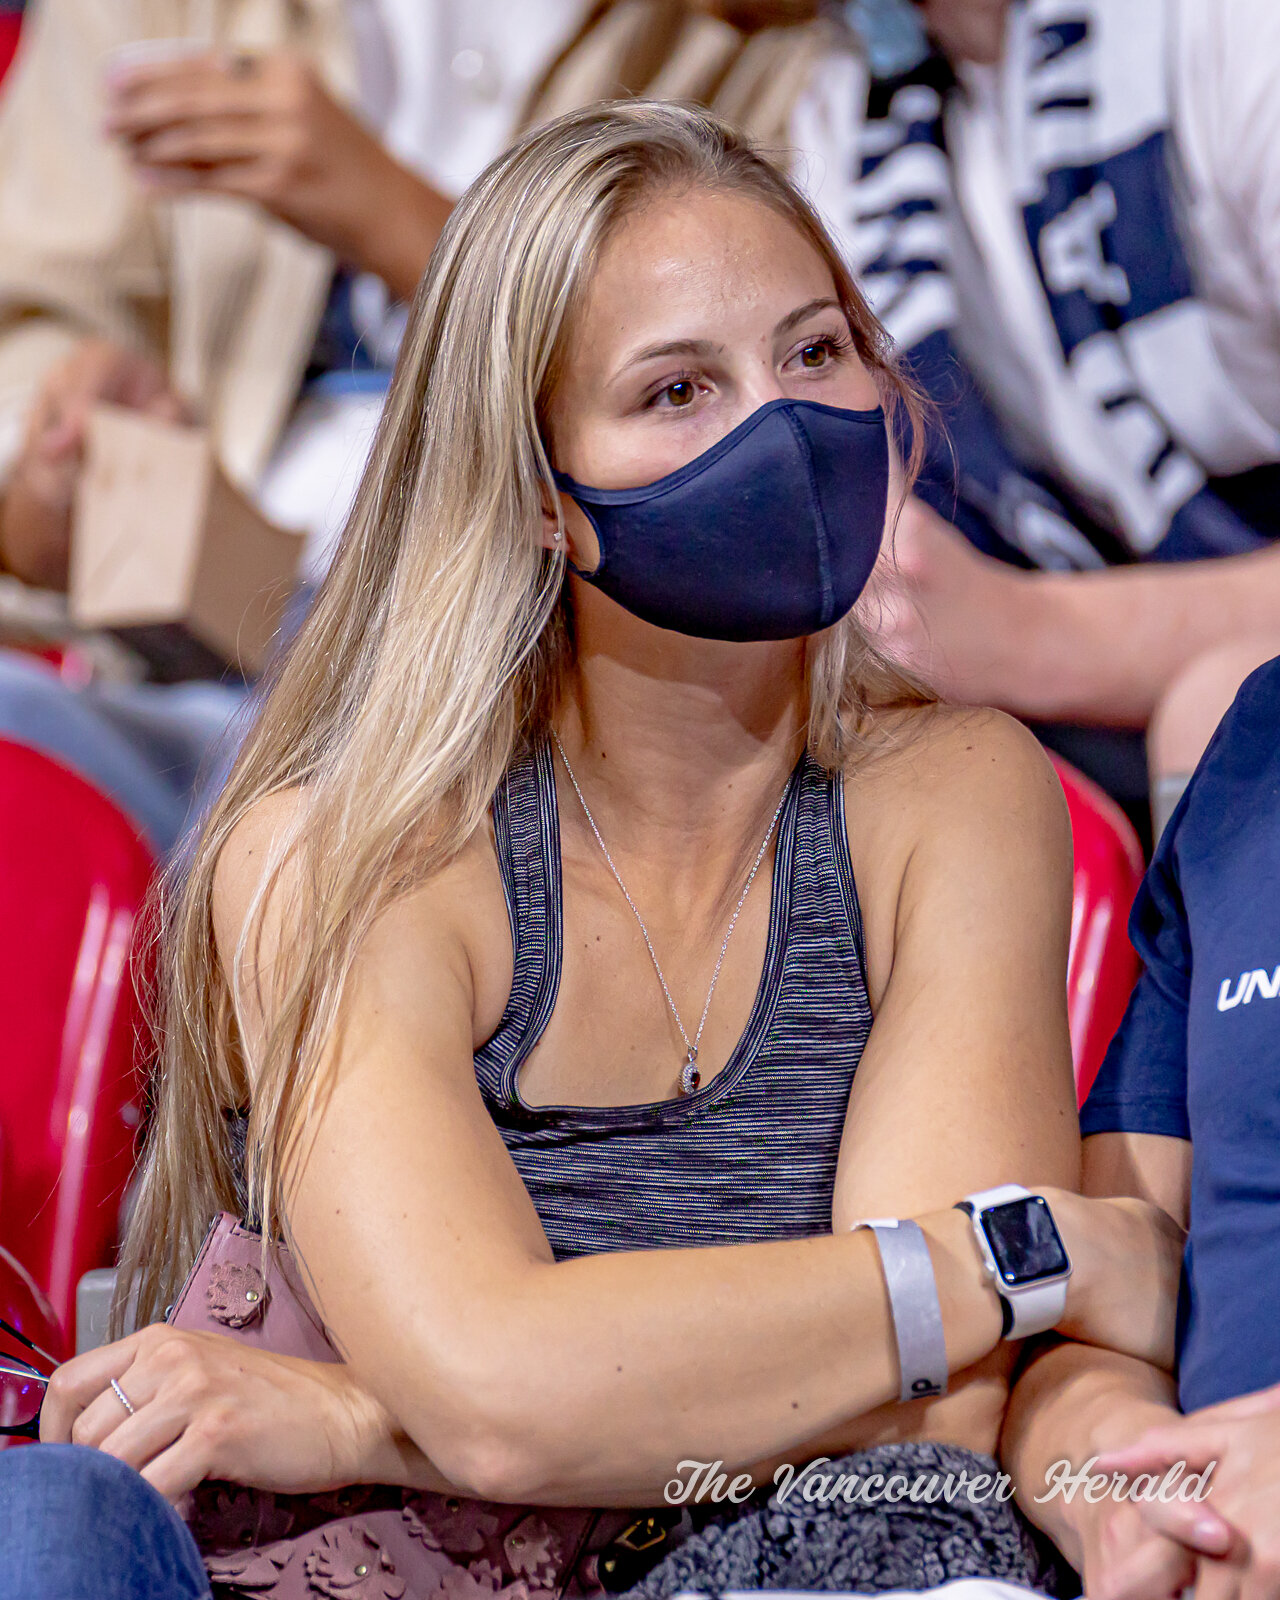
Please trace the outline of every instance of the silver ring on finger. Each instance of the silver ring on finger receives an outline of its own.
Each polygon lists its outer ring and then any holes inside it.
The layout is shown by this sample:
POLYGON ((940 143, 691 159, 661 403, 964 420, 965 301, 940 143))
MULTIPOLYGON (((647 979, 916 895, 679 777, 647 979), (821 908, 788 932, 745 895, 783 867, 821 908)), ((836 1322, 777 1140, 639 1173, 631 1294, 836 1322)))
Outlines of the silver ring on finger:
POLYGON ((110 1386, 116 1397, 130 1416, 135 1415, 135 1408, 128 1398, 117 1380, 113 1377, 110 1381, 110 1386))

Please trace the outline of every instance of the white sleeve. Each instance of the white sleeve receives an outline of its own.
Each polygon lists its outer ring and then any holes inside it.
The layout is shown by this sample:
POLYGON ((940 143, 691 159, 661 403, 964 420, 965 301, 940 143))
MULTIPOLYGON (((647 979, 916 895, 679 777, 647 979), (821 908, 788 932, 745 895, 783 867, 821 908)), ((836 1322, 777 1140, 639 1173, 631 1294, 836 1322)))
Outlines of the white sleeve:
POLYGON ((1280 429, 1280 0, 1168 0, 1174 10, 1174 126, 1186 185, 1184 204, 1192 263, 1220 359, 1239 390, 1272 429, 1280 429))

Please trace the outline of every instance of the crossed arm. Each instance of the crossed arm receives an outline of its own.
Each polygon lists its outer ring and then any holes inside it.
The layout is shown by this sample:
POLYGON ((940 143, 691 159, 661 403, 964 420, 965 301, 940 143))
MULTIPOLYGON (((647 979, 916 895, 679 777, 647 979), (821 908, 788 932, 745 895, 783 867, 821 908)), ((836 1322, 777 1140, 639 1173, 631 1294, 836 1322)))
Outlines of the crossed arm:
POLYGON ((915 786, 890 766, 856 777, 857 813, 878 840, 858 839, 857 875, 868 907, 876 1022, 857 1075, 837 1173, 832 1236, 776 1244, 609 1254, 554 1264, 541 1225, 475 1086, 468 935, 440 901, 395 909, 375 939, 325 1113, 290 1205, 291 1225, 326 1312, 356 1367, 441 1469, 494 1495, 566 1503, 652 1501, 685 1456, 745 1467, 835 1433, 893 1398, 898 1378, 884 1290, 873 1242, 845 1231, 855 1216, 889 1210, 921 1218, 934 1249, 953 1371, 988 1357, 998 1343, 994 1301, 976 1271, 972 1241, 951 1205, 967 1189, 1008 1176, 1074 1183, 1076 1147, 1067 1043, 1058 1005, 1067 930, 1067 835, 1052 777, 1029 740, 1001 720, 954 718, 932 747, 915 751, 915 786), (868 861, 874 850, 884 863, 881 881, 868 861))
MULTIPOLYGON (((896 893, 874 893, 869 929, 877 1020, 858 1075, 840 1160, 831 1235, 777 1243, 609 1254, 555 1263, 536 1213, 476 1088, 469 932, 448 875, 386 911, 360 953, 321 1111, 288 1192, 289 1224, 324 1314, 350 1365, 308 1378, 303 1362, 276 1367, 214 1337, 199 1347, 201 1383, 174 1384, 193 1339, 153 1328, 69 1365, 54 1392, 47 1436, 71 1436, 124 1457, 175 1496, 208 1475, 280 1489, 387 1480, 545 1504, 654 1504, 681 1458, 715 1459, 763 1478, 778 1455, 801 1463, 893 1399, 899 1383, 887 1300, 872 1238, 844 1231, 856 1214, 913 1213, 926 1231, 935 1264, 951 1371, 967 1375, 999 1345, 1000 1313, 956 1197, 1007 1179, 1075 1184, 1077 1151, 1061 990, 1067 928, 1067 827, 1050 772, 1028 737, 1005 722, 953 717, 934 751, 914 751, 913 785, 894 784, 892 808, 870 773, 859 781, 858 812, 893 818, 893 830, 862 844, 864 900, 877 856, 896 893), (296 1447, 280 1419, 311 1381, 310 1422, 296 1447), (138 1414, 122 1420, 107 1381, 121 1378, 138 1414), (243 1407, 225 1403, 252 1381, 243 1407)), ((1171 1332, 1124 1314, 1134 1256, 1156 1257, 1145 1212, 1133 1204, 1097 1208, 1054 1190, 1068 1247, 1080 1264, 1064 1324, 1076 1335, 1159 1356, 1171 1332)), ((265 848, 281 818, 263 812, 243 823, 220 878, 219 944, 232 950, 265 848)), ((264 942, 265 960, 289 943, 278 927, 264 942)), ((978 1379, 1000 1384, 1005 1352, 978 1379)))

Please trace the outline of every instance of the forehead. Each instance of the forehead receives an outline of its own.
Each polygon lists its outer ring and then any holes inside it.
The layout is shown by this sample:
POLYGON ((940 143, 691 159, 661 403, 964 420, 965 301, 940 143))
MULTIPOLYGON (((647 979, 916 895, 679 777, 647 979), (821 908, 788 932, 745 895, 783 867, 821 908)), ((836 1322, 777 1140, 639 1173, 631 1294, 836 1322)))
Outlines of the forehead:
POLYGON ((743 194, 697 190, 657 196, 623 218, 601 250, 595 272, 585 292, 570 345, 571 359, 610 367, 630 347, 681 337, 727 339, 768 337, 777 321, 802 302, 835 293, 831 272, 821 254, 795 224, 759 200, 743 194))

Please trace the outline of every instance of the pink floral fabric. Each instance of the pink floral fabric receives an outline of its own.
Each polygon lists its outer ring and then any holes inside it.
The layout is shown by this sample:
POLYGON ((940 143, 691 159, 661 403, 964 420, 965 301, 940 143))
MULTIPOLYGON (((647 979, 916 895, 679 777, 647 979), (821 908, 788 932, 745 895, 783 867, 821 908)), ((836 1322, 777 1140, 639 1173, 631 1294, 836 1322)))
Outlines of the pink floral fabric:
POLYGON ((311 1496, 277 1495, 209 1482, 195 1491, 189 1519, 218 1597, 269 1597, 273 1600, 533 1600, 559 1600, 569 1589, 577 1596, 601 1595, 591 1555, 581 1559, 587 1536, 598 1519, 595 1512, 499 1505, 466 1498, 363 1485, 311 1496))
POLYGON ((392 1562, 380 1545, 359 1525, 341 1524, 321 1532, 318 1542, 306 1556, 303 1565, 311 1590, 327 1600, 345 1600, 353 1595, 364 1600, 400 1600, 406 1593, 405 1581, 397 1576, 392 1562))
POLYGON ((481 1551, 498 1530, 499 1518, 482 1503, 468 1498, 424 1494, 407 1500, 402 1511, 411 1535, 432 1549, 445 1551, 454 1556, 462 1556, 481 1551))
POLYGON ((205 1290, 205 1299, 211 1316, 225 1328, 241 1329, 260 1321, 265 1313, 268 1301, 268 1289, 261 1271, 252 1265, 233 1262, 219 1262, 211 1266, 205 1290))

